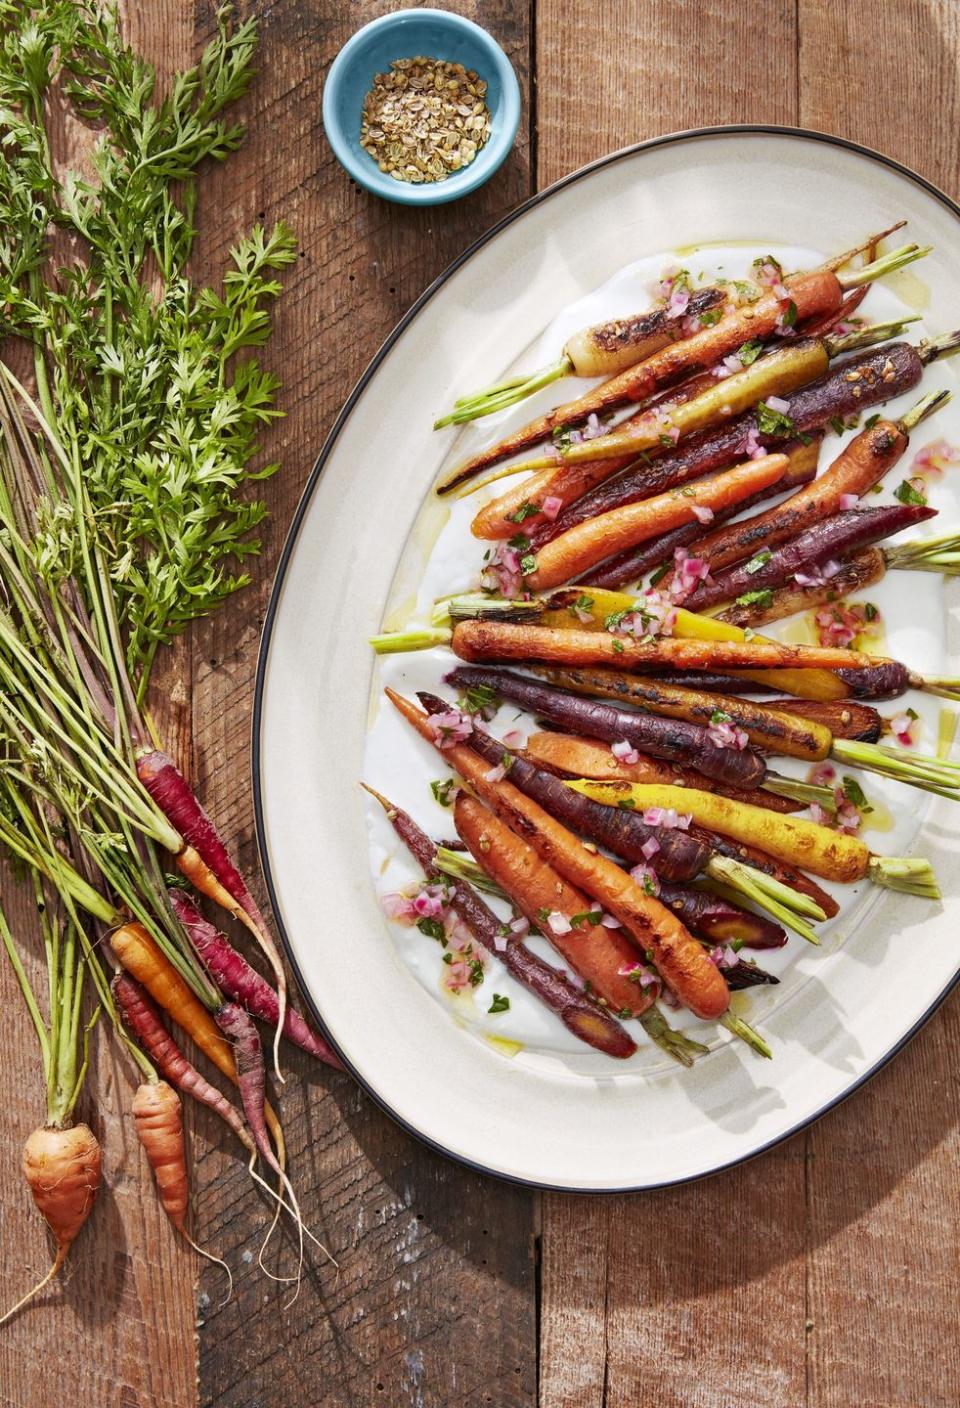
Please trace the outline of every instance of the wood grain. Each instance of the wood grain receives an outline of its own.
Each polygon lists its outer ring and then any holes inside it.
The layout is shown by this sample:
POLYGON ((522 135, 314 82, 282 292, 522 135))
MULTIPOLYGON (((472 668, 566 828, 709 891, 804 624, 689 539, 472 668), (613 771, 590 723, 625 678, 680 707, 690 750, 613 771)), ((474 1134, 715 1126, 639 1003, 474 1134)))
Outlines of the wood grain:
MULTIPOLYGON (((235 1268, 236 1296, 222 1309, 220 1273, 204 1270, 195 1300, 196 1261, 177 1246, 158 1212, 122 1109, 129 1105, 130 1075, 100 1054, 89 1087, 106 1147, 108 1185, 61 1288, 0 1335, 0 1403, 35 1408, 47 1402, 47 1364, 62 1365, 57 1397, 115 1408, 533 1408, 794 1408, 953 1408, 959 1367, 955 1330, 960 1241, 955 1205, 960 1150, 956 1072, 960 1004, 950 1001, 914 1045, 853 1100, 774 1153, 699 1185, 638 1198, 544 1198, 476 1177, 423 1149, 342 1077, 291 1057, 282 1098, 294 1172, 308 1222, 341 1263, 338 1273, 316 1255, 297 1299, 265 1278, 255 1262, 271 1213, 220 1132, 202 1115, 194 1120, 194 1179, 200 1235, 235 1268)), ((381 204, 353 186, 334 162, 322 136, 319 95, 334 53, 359 24, 394 6, 387 0, 259 0, 262 41, 257 81, 241 108, 252 129, 242 152, 204 177, 197 276, 215 280, 236 235, 256 220, 288 219, 302 242, 265 360, 283 377, 286 417, 264 439, 264 453, 283 467, 266 488, 272 514, 256 584, 233 609, 196 628, 178 647, 155 694, 161 725, 248 868, 256 870, 248 768, 252 684, 262 614, 286 525, 323 437, 353 382, 397 318, 464 245, 529 193, 604 152, 651 135, 708 123, 767 120, 826 128, 878 147, 960 194, 960 9, 953 0, 910 0, 867 8, 856 0, 529 0, 465 0, 452 6, 490 28, 505 45, 523 82, 525 120, 514 155, 488 186, 463 202, 430 213, 381 204)), ((0 995, 11 998, 0 1087, 8 1114, 0 1132, 0 1200, 9 1298, 46 1265, 46 1238, 19 1182, 19 1146, 41 1112, 32 1032, 1 968, 0 995)), ((166 72, 192 58, 212 30, 213 0, 126 2, 129 38, 166 72)), ((290 1271, 294 1247, 283 1232, 264 1257, 274 1273, 290 1271)))

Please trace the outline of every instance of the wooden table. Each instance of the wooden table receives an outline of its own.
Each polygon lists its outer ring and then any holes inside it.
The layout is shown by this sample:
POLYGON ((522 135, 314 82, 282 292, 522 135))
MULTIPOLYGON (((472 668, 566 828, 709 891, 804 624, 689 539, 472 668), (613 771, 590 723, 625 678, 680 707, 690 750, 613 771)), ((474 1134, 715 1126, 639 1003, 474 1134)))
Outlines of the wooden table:
MULTIPOLYGON (((269 1214, 216 1127, 192 1114, 196 1230, 236 1268, 235 1297, 218 1309, 223 1280, 180 1246, 159 1213, 129 1123, 129 1073, 100 1047, 85 1109, 106 1144, 106 1185, 61 1286, 0 1335, 0 1402, 32 1408, 58 1401, 113 1408, 533 1408, 954 1408, 958 1398, 957 1285, 960 1268, 956 1054, 960 1041, 960 1001, 943 1006, 919 1039, 855 1099, 771 1154, 699 1185, 642 1197, 579 1198, 535 1194, 482 1179, 428 1152, 392 1125, 349 1080, 291 1057, 283 1105, 292 1162, 306 1217, 339 1257, 340 1275, 322 1269, 305 1284, 295 1305, 257 1270, 255 1254, 269 1214)), ((215 816, 255 866, 248 754, 253 677, 263 608, 284 532, 315 455, 342 400, 392 324, 463 246, 528 195, 609 149, 670 130, 745 120, 823 128, 879 147, 960 197, 960 5, 951 0, 597 0, 462 0, 454 6, 489 28, 506 48, 524 87, 524 118, 514 155, 482 191, 456 205, 418 212, 382 204, 354 187, 332 159, 320 125, 320 98, 326 67, 354 28, 392 6, 379 0, 262 0, 260 74, 242 107, 252 130, 242 152, 202 181, 200 277, 214 277, 237 233, 258 218, 292 222, 302 243, 267 359, 282 377, 287 417, 268 438, 284 469, 266 488, 274 515, 256 588, 184 641, 157 693, 165 730, 204 792, 216 770, 215 816)), ((25 1216, 18 1152, 39 1111, 38 1066, 25 1012, 2 972, 8 1010, 0 1077, 5 1112, 0 1148, 5 1303, 46 1264, 47 1242, 37 1216, 25 1216)), ((213 0, 126 0, 129 38, 165 72, 189 62, 211 31, 213 0)))

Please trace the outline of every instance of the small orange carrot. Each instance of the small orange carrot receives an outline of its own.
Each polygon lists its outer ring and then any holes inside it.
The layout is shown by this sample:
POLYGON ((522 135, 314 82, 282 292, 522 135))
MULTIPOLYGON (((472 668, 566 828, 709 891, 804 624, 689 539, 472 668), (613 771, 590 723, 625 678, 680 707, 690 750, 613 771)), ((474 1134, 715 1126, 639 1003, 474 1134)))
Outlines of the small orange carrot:
POLYGON ((637 1017, 649 1008, 659 992, 659 984, 651 980, 649 987, 641 987, 626 975, 632 970, 640 970, 641 956, 622 930, 606 928, 593 913, 598 907, 542 859, 533 847, 516 835, 508 825, 477 800, 461 793, 454 806, 454 821, 457 832, 487 876, 497 882, 535 928, 539 929, 582 979, 590 982, 592 992, 621 1017, 637 1017), (560 918, 557 933, 543 913, 560 918))
POLYGON ((132 1107, 137 1135, 153 1171, 162 1205, 169 1219, 178 1230, 183 1231, 188 1204, 188 1184, 180 1099, 174 1089, 166 1081, 142 1082, 136 1091, 132 1107))
POLYGON ((236 1066, 231 1045, 223 1036, 210 1012, 205 1008, 144 928, 139 923, 126 923, 110 935, 110 942, 117 959, 127 971, 140 982, 161 1009, 166 1011, 216 1067, 233 1082, 237 1081, 236 1066))
POLYGON ((543 546, 536 555, 536 570, 525 577, 525 584, 534 590, 548 590, 580 576, 599 562, 650 539, 696 520, 698 508, 720 511, 774 484, 783 476, 789 464, 786 455, 774 454, 746 462, 708 479, 618 508, 577 525, 543 546))
POLYGON ((101 1146, 86 1123, 67 1128, 52 1126, 36 1128, 29 1136, 23 1150, 23 1171, 35 1203, 53 1233, 56 1245, 55 1259, 45 1276, 0 1319, 1 1326, 44 1288, 59 1272, 73 1243, 91 1212, 101 1181, 101 1146))
POLYGON ((455 626, 452 639, 453 652, 462 660, 473 662, 514 660, 563 665, 604 665, 629 671, 648 667, 688 670, 823 668, 830 670, 865 670, 886 662, 880 658, 841 648, 796 645, 770 640, 730 641, 659 637, 648 643, 603 632, 594 632, 479 620, 465 620, 455 626))

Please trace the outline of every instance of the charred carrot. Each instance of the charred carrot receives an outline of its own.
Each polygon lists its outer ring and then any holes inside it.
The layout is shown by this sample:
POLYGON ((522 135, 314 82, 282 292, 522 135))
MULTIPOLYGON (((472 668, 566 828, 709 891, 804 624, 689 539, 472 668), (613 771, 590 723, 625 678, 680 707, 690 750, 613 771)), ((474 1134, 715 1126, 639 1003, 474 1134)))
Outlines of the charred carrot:
POLYGON ((602 780, 624 780, 682 786, 705 787, 709 785, 723 795, 776 811, 789 812, 803 809, 805 802, 758 789, 739 789, 708 779, 693 769, 665 763, 650 757, 638 755, 636 761, 627 761, 614 755, 609 745, 595 740, 552 731, 531 734, 521 755, 539 766, 562 776, 585 776, 602 780))
POLYGON ((576 400, 560 406, 493 445, 458 468, 442 482, 437 491, 444 494, 487 467, 550 435, 556 427, 578 424, 594 413, 645 400, 681 380, 685 376, 709 367, 747 343, 769 336, 788 312, 801 322, 839 309, 845 292, 904 266, 927 252, 911 244, 844 277, 823 269, 795 275, 785 280, 786 298, 770 291, 753 304, 728 311, 715 325, 704 329, 682 342, 672 344, 576 400))
POLYGON ((924 505, 894 504, 876 508, 865 508, 842 511, 820 520, 778 546, 764 548, 748 561, 711 574, 710 579, 699 583, 684 603, 690 611, 710 610, 722 603, 741 603, 741 597, 750 600, 763 599, 765 593, 799 580, 800 586, 826 582, 841 569, 839 560, 849 552, 865 548, 936 516, 936 510, 924 505))
POLYGON ((513 977, 542 1001, 578 1039, 612 1057, 624 1059, 634 1054, 636 1047, 629 1035, 611 1015, 584 992, 577 990, 562 972, 537 957, 516 936, 503 934, 503 925, 471 886, 458 878, 441 875, 435 866, 437 847, 408 815, 366 784, 362 784, 384 809, 390 823, 430 880, 444 880, 451 906, 482 945, 499 959, 513 977))
POLYGON ((769 550, 838 511, 842 497, 849 494, 860 498, 871 490, 903 455, 908 445, 911 430, 946 402, 950 392, 930 392, 898 421, 880 420, 864 430, 849 443, 824 474, 782 503, 760 515, 726 526, 699 539, 690 548, 691 554, 707 562, 712 573, 750 557, 756 552, 769 550))
POLYGON ((769 640, 703 640, 659 637, 648 643, 604 633, 473 620, 459 623, 454 629, 452 640, 453 652, 466 662, 513 660, 564 665, 609 665, 622 670, 650 667, 690 669, 865 669, 877 665, 878 658, 839 648, 795 645, 769 640))
POLYGON ((463 691, 481 686, 543 718, 610 743, 623 743, 655 757, 690 764, 711 778, 742 787, 758 786, 764 779, 767 768, 758 754, 750 748, 738 749, 713 741, 706 725, 685 721, 666 723, 650 714, 581 698, 586 689, 575 694, 499 668, 460 668, 445 676, 446 682, 463 691))
POLYGON ((800 585, 795 579, 786 585, 735 601, 718 614, 718 619, 743 628, 750 628, 779 620, 830 602, 834 602, 876 583, 885 575, 886 565, 883 550, 871 546, 837 564, 838 570, 829 577, 800 585))
POLYGON ((745 844, 758 846, 770 854, 834 882, 853 883, 864 878, 885 887, 930 898, 940 898, 931 866, 926 860, 880 857, 872 854, 863 841, 808 820, 792 816, 778 816, 706 792, 623 783, 604 783, 581 780, 567 784, 582 794, 612 806, 621 806, 626 802, 635 807, 683 805, 702 824, 745 844))
POLYGON ((541 931, 557 951, 618 1017, 639 1017, 656 999, 660 986, 655 975, 642 965, 636 947, 621 930, 603 927, 595 902, 567 881, 540 857, 537 851, 480 802, 461 794, 454 805, 456 831, 486 874, 501 887, 532 926, 541 931), (638 984, 641 975, 650 979, 645 986, 638 984))
POLYGON ((711 478, 617 509, 581 524, 546 544, 536 555, 532 570, 525 571, 525 583, 534 590, 547 590, 582 575, 598 562, 677 527, 696 521, 698 512, 721 510, 775 484, 782 479, 788 466, 786 456, 777 454, 746 462, 711 478))
MULTIPOLYGON (((704 954, 699 944, 673 916, 613 862, 586 849, 576 836, 507 781, 490 781, 488 765, 469 748, 459 743, 442 749, 443 754, 500 817, 518 831, 568 881, 586 891, 617 919, 643 950, 652 950, 656 969, 682 1003, 704 1019, 721 1017, 729 1005, 728 991, 716 968, 704 954)), ((438 738, 426 715, 393 690, 386 691, 391 702, 426 740, 437 746, 438 738)))
POLYGON ((717 944, 726 944, 735 941, 752 948, 766 949, 783 947, 787 941, 786 931, 780 926, 758 915, 749 912, 705 890, 662 882, 659 888, 658 898, 679 917, 690 931, 717 944))

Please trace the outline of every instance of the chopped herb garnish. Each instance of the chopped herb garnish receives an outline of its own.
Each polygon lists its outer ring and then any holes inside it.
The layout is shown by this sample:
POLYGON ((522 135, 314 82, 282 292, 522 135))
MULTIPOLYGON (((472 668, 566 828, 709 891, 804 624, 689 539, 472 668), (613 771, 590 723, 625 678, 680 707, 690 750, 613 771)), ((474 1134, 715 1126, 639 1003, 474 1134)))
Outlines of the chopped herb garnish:
POLYGON ((470 972, 469 980, 471 986, 475 987, 480 985, 483 981, 485 975, 482 961, 476 957, 468 959, 468 964, 470 972))
POLYGON ((766 588, 744 593, 736 598, 736 604, 745 607, 756 606, 765 608, 771 604, 773 597, 772 589, 766 588))
POLYGON ((758 571, 770 561, 772 556, 771 550, 767 549, 763 549, 753 556, 745 565, 744 571, 752 575, 758 571))
POLYGON ((919 491, 913 482, 904 479, 894 492, 894 497, 904 504, 925 506, 928 501, 926 495, 919 491))
POLYGON ((872 622, 878 617, 879 613, 878 608, 871 602, 864 603, 864 612, 866 620, 872 622))
POLYGON ((788 415, 772 409, 764 400, 757 404, 755 414, 757 429, 760 434, 766 436, 791 436, 795 434, 795 426, 793 421, 788 415))
POLYGON ((508 520, 518 525, 522 524, 527 518, 537 515, 541 510, 541 505, 526 500, 513 514, 507 515, 508 520))
POLYGON ((711 712, 710 721, 710 725, 717 725, 731 721, 731 716, 723 710, 718 709, 711 712))
POLYGON ((510 1010, 510 1002, 509 997, 494 993, 492 1002, 488 1010, 488 1014, 494 1014, 510 1010))
POLYGON ((829 423, 836 436, 842 435, 846 428, 845 424, 842 418, 838 416, 832 416, 829 423))
POLYGON ((526 534, 522 533, 518 533, 508 540, 508 545, 520 552, 525 552, 529 550, 530 546, 530 540, 526 534))
POLYGON ((458 706, 462 712, 472 715, 479 714, 489 719, 495 714, 501 703, 500 696, 494 688, 481 684, 469 686, 464 694, 458 701, 458 706))
POLYGON ((443 807, 450 807, 452 800, 452 794, 456 786, 455 780, 451 778, 444 780, 433 780, 430 784, 431 791, 436 801, 443 807))
POLYGON ((613 649, 615 653, 624 653, 624 647, 623 642, 617 639, 613 639, 613 649))
POLYGON ((603 910, 592 910, 579 913, 570 917, 570 922, 573 927, 592 926, 600 924, 603 916, 603 910))
POLYGON ((618 798, 617 805, 620 809, 630 810, 634 810, 636 805, 635 800, 631 797, 618 798))
POLYGON ((538 922, 545 924, 549 919, 551 911, 544 907, 540 907, 537 912, 537 916, 538 922))
POLYGON ((781 325, 786 328, 794 327, 797 321, 798 312, 796 303, 790 299, 786 308, 781 315, 781 325))
POLYGON ((864 424, 865 429, 872 429, 880 420, 880 413, 876 413, 868 417, 864 424))
POLYGON ((578 612, 591 612, 594 605, 594 599, 585 593, 581 593, 576 599, 568 608, 568 612, 576 617, 578 612))
POLYGON ((861 812, 868 813, 872 810, 868 803, 866 796, 857 780, 849 776, 844 776, 842 780, 842 792, 846 799, 861 812))
POLYGON ((670 569, 670 562, 665 562, 658 567, 651 573, 650 580, 650 585, 657 585, 666 575, 670 569))
POLYGON ((718 307, 707 310, 700 315, 699 322, 701 327, 710 327, 716 325, 720 320, 723 315, 723 311, 722 307, 718 307))
POLYGON ((530 552, 521 556, 520 563, 521 571, 522 575, 527 576, 533 574, 537 569, 537 559, 535 553, 530 552))
POLYGON ((416 928, 426 936, 436 940, 446 946, 447 939, 443 923, 437 918, 423 917, 417 920, 416 928))
POLYGON ((919 715, 912 707, 908 707, 905 711, 906 715, 913 721, 919 720, 919 715))
POLYGON ((742 345, 736 354, 737 357, 743 366, 751 365, 761 353, 763 344, 760 340, 752 340, 742 345))
POLYGON ((617 1015, 620 1020, 630 1019, 633 1015, 632 1009, 624 1007, 624 1008, 619 1009, 617 1015))

